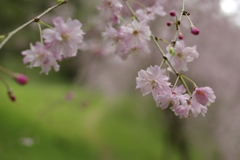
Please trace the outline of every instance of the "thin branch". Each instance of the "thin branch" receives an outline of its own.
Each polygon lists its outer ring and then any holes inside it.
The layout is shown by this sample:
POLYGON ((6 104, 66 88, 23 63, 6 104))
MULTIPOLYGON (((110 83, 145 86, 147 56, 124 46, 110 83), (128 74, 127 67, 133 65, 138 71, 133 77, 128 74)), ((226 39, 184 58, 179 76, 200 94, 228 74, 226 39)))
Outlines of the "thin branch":
POLYGON ((182 8, 181 13, 179 19, 179 21, 181 21, 183 14, 185 11, 185 0, 182 0, 182 8))
MULTIPOLYGON (((182 0, 182 8, 178 21, 181 22, 183 14, 184 14, 185 10, 185 0, 182 0)), ((177 31, 174 38, 174 42, 176 42, 178 35, 178 31, 179 33, 178 29, 177 31)), ((180 27, 179 26, 179 28, 180 28, 180 27)))
POLYGON ((39 21, 39 19, 52 10, 60 6, 61 5, 66 3, 67 2, 66 0, 54 6, 49 8, 45 11, 33 19, 32 19, 29 21, 25 23, 19 27, 12 31, 8 33, 6 37, 4 39, 0 44, 0 50, 10 38, 19 31, 24 28, 30 24, 34 22, 39 21))

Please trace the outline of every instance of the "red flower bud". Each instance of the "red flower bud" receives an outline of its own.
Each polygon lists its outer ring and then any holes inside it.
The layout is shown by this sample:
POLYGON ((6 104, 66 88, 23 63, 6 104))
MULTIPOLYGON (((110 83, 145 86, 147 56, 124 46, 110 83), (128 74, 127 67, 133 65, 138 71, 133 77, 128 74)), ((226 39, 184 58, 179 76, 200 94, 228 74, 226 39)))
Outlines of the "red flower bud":
POLYGON ((169 15, 173 17, 177 14, 176 13, 175 11, 172 11, 168 14, 171 14, 169 15))
POLYGON ((22 74, 15 74, 14 77, 15 81, 21 85, 25 85, 28 81, 28 77, 26 75, 22 74))
POLYGON ((167 22, 167 24, 166 22, 167 26, 171 26, 172 22, 167 22))
POLYGON ((199 29, 193 26, 191 28, 190 26, 191 33, 195 35, 198 35, 200 33, 199 29))
POLYGON ((181 40, 183 39, 183 35, 181 34, 177 37, 181 40))
POLYGON ((16 97, 15 96, 11 90, 9 90, 8 93, 9 98, 14 102, 15 100, 16 102, 16 97))

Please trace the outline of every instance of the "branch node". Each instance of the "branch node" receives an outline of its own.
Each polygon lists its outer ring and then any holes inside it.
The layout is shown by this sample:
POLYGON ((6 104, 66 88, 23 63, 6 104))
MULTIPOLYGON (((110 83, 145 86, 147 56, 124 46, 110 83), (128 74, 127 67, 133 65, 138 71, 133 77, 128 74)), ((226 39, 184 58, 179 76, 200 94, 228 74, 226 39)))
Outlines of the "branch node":
POLYGON ((34 21, 35 22, 39 22, 40 19, 39 18, 35 18, 34 21))
POLYGON ((164 54, 163 58, 166 62, 168 60, 166 56, 164 54))
POLYGON ((182 15, 189 16, 191 14, 189 12, 185 11, 183 11, 182 15))

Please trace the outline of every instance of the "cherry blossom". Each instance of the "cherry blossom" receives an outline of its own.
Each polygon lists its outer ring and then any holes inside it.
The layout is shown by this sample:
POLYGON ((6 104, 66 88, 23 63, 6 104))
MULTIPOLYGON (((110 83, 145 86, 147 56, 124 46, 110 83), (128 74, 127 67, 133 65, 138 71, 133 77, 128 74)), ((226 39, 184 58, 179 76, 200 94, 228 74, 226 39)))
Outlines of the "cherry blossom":
POLYGON ((77 52, 77 50, 81 48, 84 33, 81 28, 82 24, 77 20, 73 20, 70 18, 67 19, 66 24, 64 21, 61 17, 56 17, 58 18, 53 19, 53 23, 55 26, 55 28, 51 29, 50 28, 42 30, 43 34, 44 42, 50 46, 50 48, 55 55, 57 57, 61 56, 66 57, 71 57, 76 56, 77 52))
POLYGON ((116 0, 102 0, 102 4, 101 5, 97 7, 97 9, 102 10, 112 10, 113 12, 117 12, 121 11, 123 6, 120 1, 116 0))
POLYGON ((43 44, 39 42, 37 42, 35 46, 31 44, 30 45, 30 50, 28 50, 22 51, 22 55, 24 55, 25 56, 23 60, 24 63, 29 63, 31 64, 27 67, 33 68, 31 67, 37 67, 41 66, 42 70, 40 73, 43 73, 48 74, 51 68, 51 66, 53 67, 55 71, 59 71, 59 67, 61 67, 57 64, 56 59, 53 55, 53 54, 49 49, 48 47, 47 47, 43 44))
POLYGON ((110 25, 104 29, 106 30, 106 31, 102 33, 102 37, 104 38, 105 42, 110 44, 111 45, 115 45, 115 49, 114 53, 124 60, 126 60, 129 55, 126 50, 127 50, 127 47, 125 43, 124 42, 128 33, 127 32, 128 29, 126 27, 122 26, 120 26, 117 30, 111 26, 110 25))
POLYGON ((184 103, 180 104, 182 105, 176 104, 171 107, 171 109, 175 114, 175 115, 180 117, 181 118, 187 118, 191 116, 192 115, 192 111, 190 111, 192 107, 190 104, 191 103, 186 102, 184 103))
POLYGON ((192 95, 193 99, 192 97, 192 103, 195 105, 200 104, 204 106, 208 106, 211 104, 209 103, 214 103, 216 98, 216 97, 212 88, 208 87, 195 87, 195 89, 192 95))
POLYGON ((147 25, 146 21, 144 21, 138 22, 137 20, 133 20, 132 22, 127 25, 124 29, 125 34, 124 38, 120 44, 117 49, 118 52, 123 52, 117 55, 125 55, 123 56, 119 56, 124 60, 126 60, 127 57, 132 54, 132 53, 137 54, 141 52, 146 53, 150 53, 150 50, 148 46, 148 41, 150 41, 150 38, 151 32, 148 25, 147 25))
POLYGON ((138 77, 136 78, 136 82, 137 84, 136 89, 141 89, 141 91, 143 95, 144 96, 152 92, 154 93, 158 93, 161 91, 159 90, 164 90, 164 89, 169 87, 170 83, 168 82, 169 78, 165 75, 165 70, 160 69, 160 67, 156 65, 153 67, 151 66, 146 69, 148 70, 140 70, 138 73, 138 77))
POLYGON ((115 54, 117 55, 124 60, 126 60, 128 56, 133 54, 137 54, 141 52, 147 53, 151 53, 147 44, 150 39, 151 32, 148 25, 147 26, 146 21, 139 22, 136 20, 131 21, 127 26, 120 26, 117 30, 110 25, 109 26, 105 28, 105 32, 101 33, 106 42, 116 46, 115 54))
POLYGON ((150 51, 148 45, 144 45, 134 44, 130 46, 127 46, 126 51, 127 51, 129 55, 137 55, 142 52, 146 53, 150 53, 150 51))
POLYGON ((123 6, 120 1, 116 0, 102 0, 102 4, 96 8, 99 10, 101 10, 105 12, 105 16, 106 14, 109 18, 111 23, 116 24, 120 23, 120 19, 121 13, 123 6))
POLYGON ((196 87, 194 92, 193 92, 191 100, 187 100, 184 104, 184 101, 181 102, 181 105, 176 105, 176 104, 171 107, 172 111, 178 116, 179 114, 180 118, 187 118, 192 116, 197 117, 198 114, 202 114, 204 117, 208 110, 207 106, 211 105, 209 104, 215 102, 216 97, 211 87, 196 87))
POLYGON ((156 17, 156 15, 163 16, 167 15, 166 14, 166 12, 165 12, 163 7, 162 7, 158 1, 151 7, 148 7, 144 9, 140 9, 136 10, 136 15, 140 21, 147 20, 145 21, 154 20, 156 17))
POLYGON ((185 103, 190 97, 189 95, 185 93, 186 91, 185 87, 182 84, 181 86, 172 88, 166 89, 162 91, 154 96, 155 102, 156 100, 157 107, 159 107, 163 109, 166 109, 169 105, 171 102, 174 105, 179 105, 181 103, 185 103))
POLYGON ((202 116, 206 116, 204 115, 206 114, 208 109, 207 108, 206 106, 198 105, 199 106, 194 106, 192 103, 192 101, 187 101, 184 103, 182 103, 179 105, 176 104, 171 107, 171 109, 175 114, 175 115, 180 117, 181 118, 195 117, 197 117, 198 114, 202 114, 202 116))
POLYGON ((138 21, 134 19, 132 22, 127 25, 128 29, 127 31, 128 33, 126 41, 126 43, 144 45, 148 42, 146 41, 150 41, 151 32, 149 26, 147 25, 147 21, 142 21, 138 22, 138 21))
POLYGON ((187 65, 187 63, 192 61, 199 56, 198 52, 196 50, 196 46, 190 47, 185 47, 184 41, 183 40, 175 42, 174 51, 170 51, 170 46, 167 47, 167 51, 170 52, 166 55, 171 63, 175 68, 178 71, 186 71, 188 70, 187 65))
POLYGON ((119 42, 124 40, 126 36, 127 33, 126 32, 127 28, 123 26, 119 27, 117 30, 110 25, 104 29, 106 30, 106 31, 102 33, 102 36, 106 42, 110 42, 112 44, 117 44, 119 42))

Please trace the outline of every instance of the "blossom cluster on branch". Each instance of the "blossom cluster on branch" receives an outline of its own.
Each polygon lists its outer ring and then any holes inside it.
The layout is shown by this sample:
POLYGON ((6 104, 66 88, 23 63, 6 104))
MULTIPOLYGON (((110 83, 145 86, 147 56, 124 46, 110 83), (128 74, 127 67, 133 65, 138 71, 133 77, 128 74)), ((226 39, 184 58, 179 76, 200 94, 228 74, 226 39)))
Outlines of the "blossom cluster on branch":
POLYGON ((137 84, 136 89, 141 89, 143 96, 147 95, 147 94, 151 93, 158 107, 165 109, 171 104, 172 104, 171 110, 177 115, 181 118, 187 118, 193 115, 195 117, 200 113, 204 116, 207 111, 207 106, 214 102, 216 97, 213 91, 210 87, 195 87, 191 97, 190 94, 186 93, 186 89, 184 85, 176 86, 172 86, 169 81, 169 77, 166 76, 166 70, 161 69, 159 66, 155 65, 154 67, 150 66, 147 70, 142 70, 138 72, 138 76, 136 79, 137 84))
POLYGON ((43 30, 42 32, 42 36, 44 39, 44 43, 38 42, 37 41, 35 45, 30 44, 30 50, 22 51, 22 55, 25 55, 24 60, 23 58, 24 63, 30 63, 29 68, 35 67, 39 67, 39 65, 42 69, 43 70, 39 73, 44 73, 48 74, 49 70, 50 72, 51 67, 53 67, 55 71, 59 71, 59 67, 61 67, 57 64, 57 60, 61 61, 62 59, 63 58, 72 57, 76 56, 77 52, 77 50, 81 47, 84 33, 81 28, 82 24, 77 20, 73 20, 69 17, 65 24, 64 20, 60 17, 56 17, 58 18, 53 19, 53 24, 56 26, 53 28, 48 28, 43 30))
POLYGON ((102 36, 107 44, 115 46, 115 51, 113 52, 125 61, 130 56, 140 53, 151 53, 148 44, 151 39, 156 45, 163 59, 161 61, 160 65, 151 66, 144 70, 140 70, 136 79, 137 84, 136 89, 141 89, 143 96, 151 93, 158 107, 165 109, 171 106, 170 108, 175 114, 181 118, 187 118, 191 116, 195 117, 199 114, 205 115, 211 103, 215 102, 216 97, 212 88, 208 87, 199 87, 189 78, 179 73, 181 71, 188 71, 187 63, 191 62, 196 58, 198 58, 199 54, 196 46, 190 47, 186 47, 183 38, 184 38, 180 27, 182 16, 186 16, 190 24, 190 32, 194 35, 198 35, 199 31, 193 24, 189 16, 191 14, 184 10, 184 1, 182 1, 182 10, 179 19, 173 10, 168 14, 177 20, 174 22, 167 22, 168 27, 175 23, 176 31, 174 39, 170 42, 154 36, 150 28, 149 23, 154 20, 155 20, 156 16, 165 16, 166 13, 158 1, 152 6, 148 7, 136 1, 120 0, 102 0, 102 4, 96 8, 109 17, 108 25, 102 35, 102 36), (174 85, 170 83, 170 73, 175 74, 177 78, 174 85), (192 94, 185 80, 190 81, 194 86, 194 90, 192 94), (165 53, 160 45, 160 41, 168 44, 165 53), (129 10, 130 14, 126 15, 122 10, 129 10), (131 3, 139 6, 139 8, 132 8, 131 3), (181 81, 181 85, 177 86, 179 80, 181 81))
MULTIPOLYGON (((97 8, 103 17, 107 17, 108 21, 102 34, 106 46, 114 46, 114 53, 123 60, 127 60, 131 56, 138 54, 149 54, 153 51, 148 47, 150 42, 154 43, 162 57, 158 65, 151 66, 144 70, 140 70, 136 79, 137 84, 136 89, 140 89, 144 96, 151 93, 156 102, 156 106, 162 109, 170 108, 176 116, 182 118, 195 117, 199 114, 205 115, 210 105, 215 102, 216 97, 212 88, 208 87, 198 87, 195 82, 188 77, 179 73, 188 70, 187 64, 195 59, 199 56, 196 45, 191 47, 185 46, 184 37, 181 31, 182 18, 186 17, 189 23, 190 32, 194 35, 197 35, 201 32, 194 25, 190 18, 190 14, 184 8, 185 1, 182 0, 182 6, 181 13, 178 17, 174 11, 169 12, 170 16, 175 18, 175 21, 171 21, 166 23, 169 27, 173 25, 177 28, 173 38, 170 42, 154 35, 150 27, 150 23, 158 16, 163 16, 168 15, 158 0, 153 6, 146 6, 135 0, 102 0, 102 2, 97 8), (170 81, 170 74, 174 74, 176 78, 174 85, 170 81), (194 87, 191 93, 186 81, 192 83, 194 87), (161 47, 161 43, 167 43, 166 51, 161 47), (133 3, 135 7, 132 7, 133 3)), ((22 51, 23 59, 23 63, 30 63, 29 67, 41 67, 41 73, 48 74, 52 66, 55 71, 59 71, 59 66, 57 62, 64 58, 76 56, 77 52, 82 46, 84 33, 81 28, 83 24, 77 20, 73 20, 69 17, 66 22, 60 17, 53 19, 54 28, 40 20, 40 17, 62 4, 66 3, 66 1, 60 0, 58 5, 51 7, 36 18, 28 22, 15 30, 8 35, 0 35, 0 49, 12 35, 32 22, 37 22, 40 30, 40 42, 36 42, 34 46, 31 42, 29 50, 22 51), (49 27, 43 30, 41 28, 41 24, 49 27)), ((12 75, 19 84, 25 84, 28 79, 19 73, 18 76, 0 66, 0 69, 12 75)), ((15 98, 12 92, 8 87, 8 93, 10 98, 15 102, 15 98)), ((2 78, 1 80, 8 86, 8 85, 2 78)))

